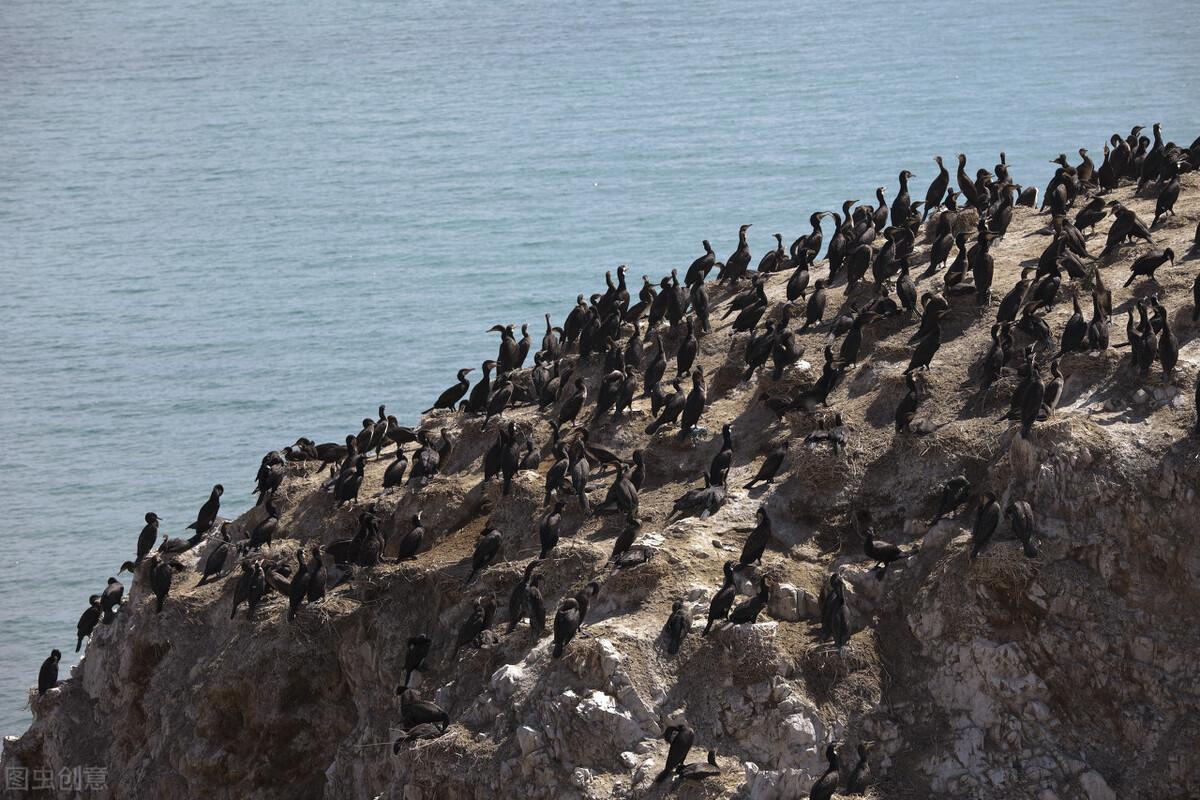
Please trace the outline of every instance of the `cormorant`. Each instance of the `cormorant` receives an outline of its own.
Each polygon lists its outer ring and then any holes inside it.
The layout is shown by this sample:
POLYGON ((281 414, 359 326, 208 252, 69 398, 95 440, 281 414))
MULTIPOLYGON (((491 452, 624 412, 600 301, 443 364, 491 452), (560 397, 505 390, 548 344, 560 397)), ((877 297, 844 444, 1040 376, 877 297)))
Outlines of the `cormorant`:
MULTIPOLYGON (((840 780, 840 766, 834 743, 830 743, 826 749, 826 757, 828 761, 828 767, 825 773, 812 786, 810 790, 810 800, 832 800, 840 780)), ((965 162, 965 157, 960 156, 960 164, 965 162)))
POLYGON ((746 237, 746 232, 752 224, 744 224, 739 227, 739 241, 737 249, 726 261, 724 268, 718 278, 719 284, 731 281, 736 284, 747 272, 751 256, 746 237))
POLYGON ((1129 279, 1125 282, 1124 287, 1130 286, 1138 276, 1145 276, 1156 282, 1155 271, 1169 260, 1174 267, 1174 251, 1169 247, 1161 251, 1150 252, 1139 257, 1131 264, 1129 279))
POLYGON ((493 563, 499 553, 502 542, 501 532, 495 528, 487 527, 483 531, 476 543, 472 557, 472 567, 464 584, 469 584, 480 570, 485 568, 493 563))
POLYGON ((706 254, 694 260, 685 274, 685 285, 692 287, 703 282, 716 262, 715 254, 708 240, 703 240, 702 245, 706 254))
POLYGON ((48 690, 55 687, 58 681, 58 665, 61 658, 61 653, 58 649, 53 649, 49 657, 44 660, 39 670, 38 681, 38 696, 45 695, 48 690))
POLYGON ((448 727, 449 717, 446 711, 439 705, 431 701, 420 700, 416 692, 412 688, 404 687, 400 693, 401 699, 401 713, 403 725, 407 729, 424 724, 435 724, 440 725, 443 731, 448 727))
POLYGON ((911 373, 906 373, 905 378, 907 392, 897 407, 895 418, 895 424, 897 432, 908 431, 911 422, 915 415, 921 399, 914 377, 911 373))
POLYGON ((950 176, 943 163, 942 157, 938 155, 933 158, 940 172, 932 181, 926 193, 924 207, 921 219, 923 224, 930 210, 939 206, 945 196, 949 183, 950 176))
POLYGON ((302 548, 297 548, 295 555, 298 563, 297 571, 291 577, 289 592, 289 610, 287 615, 288 621, 293 621, 307 594, 310 575, 307 564, 305 563, 302 548))
POLYGON ((397 560, 406 560, 415 558, 423 542, 425 531, 421 519, 422 511, 417 511, 411 519, 412 528, 401 540, 398 547, 397 560))
POLYGON ((150 573, 150 584, 156 599, 156 613, 161 613, 163 606, 171 588, 174 571, 183 568, 174 562, 170 562, 160 557, 153 566, 150 573))
POLYGON ((453 410, 459 402, 468 392, 470 385, 466 375, 474 370, 472 368, 463 368, 457 372, 457 383, 441 393, 432 407, 422 412, 422 414, 429 413, 436 409, 448 409, 453 410))
POLYGON ((982 494, 972 534, 972 545, 969 558, 973 561, 986 546, 995 532, 1001 517, 1001 511, 1000 506, 995 495, 989 491, 982 494))
POLYGON ((950 479, 942 486, 937 511, 930 523, 930 528, 948 514, 952 513, 970 497, 971 483, 961 474, 950 479))
POLYGON ((736 606, 730 613, 728 618, 730 623, 735 625, 742 624, 754 624, 760 614, 767 606, 770 596, 770 589, 767 577, 763 576, 760 580, 759 592, 736 606))
POLYGON ((746 539, 738 562, 745 565, 760 563, 772 533, 771 521, 764 506, 760 505, 756 512, 757 523, 746 539))
POLYGON ((121 606, 125 587, 114 577, 110 577, 100 597, 100 601, 104 624, 110 624, 115 620, 116 612, 121 606))
POLYGON ((911 554, 902 550, 896 545, 886 542, 874 540, 869 524, 862 531, 864 553, 875 562, 874 569, 878 570, 876 577, 881 580, 884 576, 887 568, 894 561, 909 557, 911 554))
POLYGON ((672 611, 665 625, 664 631, 668 640, 668 653, 673 655, 678 653, 683 640, 690 630, 692 622, 691 612, 686 608, 683 600, 675 600, 672 607, 672 611))
MULTIPOLYGON (((134 563, 139 564, 150 551, 153 545, 158 539, 158 533, 161 520, 154 512, 148 512, 144 517, 146 524, 141 531, 138 538, 136 555, 134 563)), ((1200 286, 1200 282, 1196 285, 1200 286)))
POLYGON ((328 572, 323 560, 322 546, 318 544, 312 547, 306 599, 310 603, 324 601, 327 586, 328 572))
POLYGON ((545 628, 546 616, 546 610, 544 600, 541 593, 540 586, 541 577, 540 573, 534 573, 526 589, 531 636, 532 641, 536 643, 540 638, 545 628))
POLYGON ((743 487, 750 490, 756 483, 763 482, 770 485, 773 481, 787 455, 788 443, 784 441, 775 447, 767 456, 752 480, 743 487))
POLYGON ((561 604, 555 616, 554 623, 554 641, 552 654, 553 658, 561 658, 565 648, 573 638, 578 630, 582 621, 582 615, 578 601, 574 598, 566 598, 561 604))
POLYGON ((231 539, 228 532, 229 522, 224 522, 217 536, 222 540, 217 546, 212 549, 205 560, 201 578, 197 585, 203 585, 212 577, 219 575, 223 569, 229 553, 231 539))
POLYGON ((402 486, 404 481, 404 476, 409 464, 407 455, 402 446, 397 446, 395 460, 389 464, 384 474, 382 482, 383 488, 390 488, 402 486))
POLYGON ((1022 542, 1025 556, 1032 559, 1037 556, 1038 552, 1033 540, 1036 533, 1034 514, 1029 503, 1023 500, 1010 503, 1005 512, 1005 516, 1009 519, 1012 530, 1017 539, 1022 542))
POLYGON ((216 519, 220 505, 220 498, 223 493, 223 486, 217 484, 213 488, 209 498, 199 510, 196 521, 189 525, 188 529, 195 530, 198 535, 207 534, 216 519))
POLYGON ((710 603, 707 622, 702 635, 707 636, 715 620, 726 620, 737 594, 733 572, 734 562, 726 561, 723 568, 724 572, 724 581, 721 587, 714 595, 710 603))
POLYGON ((90 637, 102 614, 101 595, 92 595, 89 599, 89 607, 82 614, 77 624, 77 644, 75 652, 79 652, 81 648, 83 637, 90 637))
POLYGON ((458 633, 451 659, 455 659, 462 646, 468 645, 475 641, 483 632, 490 629, 495 611, 495 602, 490 596, 481 598, 476 598, 472 612, 462 625, 458 633))
POLYGON ((858 761, 846 782, 846 794, 861 795, 866 793, 873 781, 873 777, 867 756, 867 743, 860 743, 857 747, 858 761))
POLYGON ((721 770, 716 759, 716 750, 710 749, 707 755, 707 763, 698 762, 679 766, 676 771, 679 778, 683 780, 703 780, 721 775, 721 770))
POLYGON ((655 779, 655 783, 661 783, 668 779, 675 771, 683 765, 694 741, 695 735, 694 730, 685 722, 678 725, 668 727, 664 732, 664 738, 670 745, 664 768, 655 779))
POLYGON ((413 671, 422 671, 423 663, 429 652, 432 644, 432 639, 423 633, 408 638, 407 643, 405 661, 405 677, 402 689, 410 685, 413 671))
POLYGON ((510 595, 507 613, 508 617, 508 625, 505 633, 512 633, 526 614, 527 604, 526 590, 538 562, 537 560, 531 560, 527 565, 522 576, 515 585, 510 595))
POLYGON ((539 539, 541 547, 539 559, 545 559, 557 544, 560 537, 561 520, 564 503, 560 498, 554 504, 553 508, 544 515, 539 525, 539 539))

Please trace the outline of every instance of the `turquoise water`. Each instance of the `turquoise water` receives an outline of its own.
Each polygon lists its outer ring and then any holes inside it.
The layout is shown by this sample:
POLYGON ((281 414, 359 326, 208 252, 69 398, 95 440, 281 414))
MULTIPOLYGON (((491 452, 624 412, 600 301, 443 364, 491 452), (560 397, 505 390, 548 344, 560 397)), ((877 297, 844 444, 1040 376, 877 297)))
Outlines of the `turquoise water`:
POLYGON ((495 353, 494 323, 531 321, 538 341, 543 310, 560 322, 576 293, 602 287, 602 271, 627 262, 633 278, 688 265, 708 237, 722 258, 734 249, 738 224, 748 221, 755 261, 781 231, 788 241, 807 229, 807 214, 886 185, 890 201, 900 168, 916 172, 914 195, 921 196, 934 172, 931 155, 967 152, 972 171, 1007 151, 1015 180, 1045 185, 1054 154, 1087 145, 1097 157, 1108 133, 1157 120, 1184 145, 1200 132, 1200 94, 1194 50, 1200 13, 1192 2, 1099 5, 1084 2, 969 4, 859 2, 784 9, 768 2, 693 2, 685 12, 640 4, 314 2, 7 2, 0 14, 0 442, 0 733, 17 733, 26 723, 25 692, 52 646, 71 653, 77 617, 132 550, 146 510, 158 512, 177 536, 217 481, 225 484, 224 512, 244 509, 260 454, 305 434, 319 441, 343 437, 381 402, 408 423, 465 367, 495 353))

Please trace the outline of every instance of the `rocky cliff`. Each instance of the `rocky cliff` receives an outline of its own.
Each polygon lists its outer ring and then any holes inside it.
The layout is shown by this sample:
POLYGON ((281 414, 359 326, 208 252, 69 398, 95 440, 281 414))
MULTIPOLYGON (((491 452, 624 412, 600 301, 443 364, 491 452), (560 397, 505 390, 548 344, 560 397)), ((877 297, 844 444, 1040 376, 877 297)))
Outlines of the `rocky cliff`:
MULTIPOLYGON (((999 422, 1020 379, 1013 368, 985 390, 979 378, 999 300, 1050 243, 1049 215, 1019 206, 1005 235, 992 244, 996 279, 990 306, 951 292, 932 369, 917 374, 922 399, 908 431, 895 430, 918 315, 888 314, 866 325, 862 351, 817 414, 772 412, 770 400, 815 383, 833 316, 878 297, 869 277, 848 293, 841 280, 830 291, 825 324, 798 333, 805 357, 773 381, 769 364, 743 383, 748 333, 734 332, 723 314, 740 291, 709 283, 713 328, 698 340, 709 400, 696 435, 682 442, 673 426, 648 436, 649 400, 641 397, 623 419, 592 424, 590 442, 620 454, 645 453, 637 542, 647 560, 617 568, 608 561, 622 516, 587 516, 568 495, 560 541, 537 568, 548 612, 546 636, 534 642, 527 622, 505 634, 510 594, 538 546, 555 406, 517 405, 483 428, 482 417, 441 410, 424 416, 422 429, 447 432, 455 444, 428 486, 381 489, 390 456, 370 460, 356 501, 338 508, 309 463, 291 463, 276 497, 282 532, 258 557, 291 561, 298 546, 350 538, 367 507, 384 522, 385 562, 354 573, 288 622, 288 598, 272 592, 252 617, 229 615, 238 568, 231 556, 226 577, 196 585, 212 541, 186 554, 162 613, 156 615, 144 565, 138 570, 116 623, 98 627, 78 668, 34 705, 31 729, 3 744, 5 770, 105 765, 108 797, 326 798, 651 797, 800 798, 826 769, 825 746, 836 741, 846 780, 865 742, 875 797, 1180 798, 1200 796, 1200 636, 1188 611, 1200 602, 1194 387, 1200 354, 1190 289, 1196 268, 1186 257, 1200 213, 1200 178, 1188 173, 1176 212, 1153 230, 1156 247, 1172 246, 1178 257, 1149 279, 1121 288, 1144 244, 1098 259, 1111 214, 1088 239, 1089 258, 1112 293, 1114 346, 1126 342, 1121 326, 1137 299, 1156 294, 1181 345, 1172 375, 1139 376, 1125 347, 1062 355, 1063 390, 1056 409, 1023 439, 1017 422, 999 422), (759 621, 701 632, 726 559, 736 560, 761 505, 774 525, 762 562, 734 573, 742 602, 767 578, 774 589, 759 621), (413 686, 448 712, 451 724, 441 737, 401 742, 400 685, 408 637, 423 632, 435 643, 413 686), (976 560, 968 558, 979 493, 991 490, 1002 504, 1026 500, 1034 511, 1036 557, 1026 556, 1007 519, 976 560), (734 443, 726 502, 712 516, 670 519, 673 503, 707 471, 728 422, 734 443), (704 782, 653 782, 668 752, 663 730, 683 719, 696 731, 690 763, 714 748, 722 773, 704 782), (539 468, 517 472, 507 496, 499 479, 483 482, 484 455, 510 420, 544 452, 539 468), (557 605, 593 580, 599 585, 582 628, 561 659, 552 658, 549 632, 557 605), (852 637, 841 647, 817 637, 822 589, 834 571, 844 577, 852 637), (496 599, 496 623, 453 655, 455 638, 480 596, 496 599), (931 526, 941 485, 958 474, 972 483, 972 501, 931 526), (503 532, 501 556, 466 585, 474 543, 487 525, 503 532), (863 552, 864 510, 876 539, 901 545, 910 555, 880 572, 863 552), (692 628, 675 656, 667 652, 663 627, 676 600, 694 615, 692 628), (418 558, 397 562, 392 556, 418 509, 428 533, 418 558), (788 453, 774 484, 742 488, 780 444, 788 453)), ((1093 279, 1064 276, 1060 297, 1043 315, 1054 337, 1041 361, 1047 365, 1070 315, 1072 289, 1090 308, 1093 279)), ((918 292, 938 291, 944 275, 927 273, 929 240, 923 229, 911 262, 918 292)), ((1150 221, 1155 195, 1124 184, 1110 195, 1150 221)), ((766 279, 771 318, 779 318, 789 271, 766 279)), ((604 371, 602 355, 576 365, 594 397, 604 371)), ((260 506, 232 521, 234 539, 244 537, 265 515, 260 506)), ((660 325, 672 376, 681 328, 660 325)), ((613 479, 611 468, 597 468, 590 484, 597 505, 613 479)))

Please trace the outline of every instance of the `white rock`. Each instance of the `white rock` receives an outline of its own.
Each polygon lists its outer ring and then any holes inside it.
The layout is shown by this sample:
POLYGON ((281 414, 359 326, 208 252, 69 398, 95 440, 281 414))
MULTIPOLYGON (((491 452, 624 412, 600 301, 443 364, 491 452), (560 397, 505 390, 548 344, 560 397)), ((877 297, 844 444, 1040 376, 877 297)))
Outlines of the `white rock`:
POLYGON ((1082 774, 1079 779, 1080 785, 1089 800, 1116 800, 1116 794, 1107 784, 1103 777, 1093 770, 1082 774))
POLYGON ((607 639, 599 639, 600 661, 602 674, 605 679, 610 679, 613 675, 621 666, 624 662, 624 656, 618 651, 613 643, 607 639))
POLYGON ((526 675, 525 669, 516 664, 508 664, 496 670, 491 679, 491 685, 495 689, 499 699, 509 699, 525 681, 526 675))
POLYGON ((524 725, 517 727, 516 734, 518 744, 523 756, 527 756, 541 748, 542 746, 541 736, 538 731, 529 726, 524 725))
POLYGON ((629 751, 623 751, 619 757, 623 765, 628 769, 633 769, 640 761, 636 753, 629 751))

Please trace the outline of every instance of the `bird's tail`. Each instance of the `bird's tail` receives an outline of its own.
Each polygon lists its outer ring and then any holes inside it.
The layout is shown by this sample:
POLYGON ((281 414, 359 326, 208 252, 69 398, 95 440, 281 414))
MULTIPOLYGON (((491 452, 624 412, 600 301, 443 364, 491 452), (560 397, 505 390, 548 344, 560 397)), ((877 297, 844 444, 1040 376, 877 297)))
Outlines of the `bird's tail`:
POLYGON ((552 655, 553 658, 558 659, 562 657, 563 653, 563 647, 562 643, 556 641, 553 646, 552 655))
POLYGON ((75 651, 76 652, 78 653, 80 651, 82 642, 82 635, 80 635, 77 640, 77 645, 75 651))
POLYGON ((670 771, 668 769, 664 769, 655 779, 655 783, 661 783, 667 779, 670 775, 670 771))

